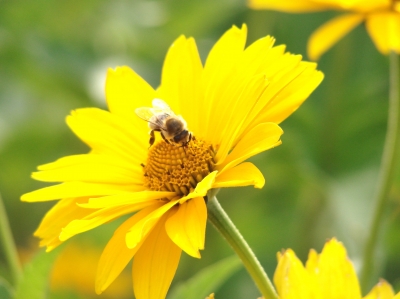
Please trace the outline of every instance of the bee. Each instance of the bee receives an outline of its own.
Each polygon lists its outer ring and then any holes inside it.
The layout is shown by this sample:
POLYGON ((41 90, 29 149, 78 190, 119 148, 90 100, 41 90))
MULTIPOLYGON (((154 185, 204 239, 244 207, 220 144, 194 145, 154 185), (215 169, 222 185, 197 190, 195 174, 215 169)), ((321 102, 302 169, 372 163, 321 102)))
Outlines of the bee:
POLYGON ((155 99, 151 102, 153 107, 141 107, 134 110, 137 116, 146 121, 147 121, 150 129, 150 138, 149 142, 151 147, 155 141, 155 136, 154 132, 159 131, 163 139, 169 144, 173 143, 180 144, 184 147, 191 141, 192 137, 192 133, 188 131, 186 121, 180 115, 176 115, 167 104, 163 100, 159 99, 155 99))

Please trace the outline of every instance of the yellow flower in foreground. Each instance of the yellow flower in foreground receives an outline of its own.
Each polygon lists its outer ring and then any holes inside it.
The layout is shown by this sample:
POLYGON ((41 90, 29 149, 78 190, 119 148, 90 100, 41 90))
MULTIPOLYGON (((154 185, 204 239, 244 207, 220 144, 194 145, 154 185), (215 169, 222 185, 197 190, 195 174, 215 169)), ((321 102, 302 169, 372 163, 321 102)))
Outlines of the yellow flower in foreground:
POLYGON ((245 49, 247 30, 244 25, 241 29, 234 27, 226 32, 213 47, 203 67, 193 38, 179 37, 170 48, 165 59, 160 87, 155 90, 127 66, 108 70, 106 85, 106 95, 109 111, 92 108, 74 110, 67 118, 67 123, 74 133, 91 148, 90 153, 65 157, 40 167, 32 176, 37 180, 62 183, 22 195, 22 200, 30 202, 61 199, 46 215, 34 235, 42 239, 40 244, 50 250, 73 236, 123 216, 136 212, 117 229, 104 250, 99 262, 95 291, 102 293, 134 257, 132 273, 135 297, 139 299, 151 299, 164 298, 176 271, 182 250, 198 259, 204 246, 207 211, 204 197, 210 189, 254 185, 257 189, 264 186, 263 174, 251 163, 245 161, 250 157, 280 144, 281 128, 277 125, 297 109, 322 80, 323 74, 316 70, 316 64, 302 61, 301 56, 285 53, 285 46, 273 46, 274 38, 266 37, 257 41, 245 49), (156 133, 157 141, 149 148, 148 124, 134 114, 138 107, 151 107, 153 99, 163 99, 176 114, 184 118, 193 137, 187 145, 166 142, 156 133))
POLYGON ((328 10, 350 11, 347 14, 340 15, 323 25, 312 34, 308 43, 308 54, 311 59, 316 60, 347 33, 362 22, 365 21, 368 32, 379 51, 384 54, 394 51, 400 55, 400 1, 396 0, 287 0, 283 1, 279 0, 249 0, 250 7, 256 9, 270 9, 295 13, 328 10))
MULTIPOLYGON (((290 249, 278 253, 278 265, 274 275, 274 282, 280 299, 334 299, 338 298, 345 299, 361 299, 361 293, 359 284, 354 267, 348 258, 346 250, 342 244, 335 239, 334 238, 326 243, 320 255, 311 249, 305 268, 294 252, 290 249)), ((382 280, 362 299, 400 299, 400 292, 395 296, 392 287, 386 281, 382 280)))

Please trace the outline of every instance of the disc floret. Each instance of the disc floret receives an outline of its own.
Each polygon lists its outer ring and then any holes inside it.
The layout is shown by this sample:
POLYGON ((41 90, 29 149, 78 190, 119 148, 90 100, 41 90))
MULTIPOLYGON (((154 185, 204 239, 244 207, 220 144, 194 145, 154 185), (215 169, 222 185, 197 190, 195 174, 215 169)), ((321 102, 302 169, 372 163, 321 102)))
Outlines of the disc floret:
POLYGON ((192 192, 200 181, 214 170, 215 163, 215 150, 210 144, 202 140, 196 139, 192 139, 187 145, 183 146, 168 143, 164 141, 160 141, 149 149, 147 162, 144 166, 145 185, 150 189, 156 191, 170 191, 175 192, 181 196, 185 196, 192 192))

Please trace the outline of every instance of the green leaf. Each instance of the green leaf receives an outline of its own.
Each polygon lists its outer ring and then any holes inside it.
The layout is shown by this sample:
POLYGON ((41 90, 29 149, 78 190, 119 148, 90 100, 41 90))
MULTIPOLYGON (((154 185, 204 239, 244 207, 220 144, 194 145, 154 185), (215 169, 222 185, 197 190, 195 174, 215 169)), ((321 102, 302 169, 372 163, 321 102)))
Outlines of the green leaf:
POLYGON ((47 297, 48 289, 49 275, 54 261, 58 254, 58 250, 54 250, 48 253, 44 251, 39 252, 30 263, 29 263, 24 267, 23 274, 17 286, 15 295, 14 299, 43 299, 47 297))
POLYGON ((173 299, 203 299, 209 295, 217 290, 227 279, 240 269, 241 263, 237 256, 232 256, 207 267, 201 271, 193 277, 187 281, 176 286, 170 293, 168 298, 173 299))
POLYGON ((11 285, 2 277, 0 277, 0 298, 5 299, 11 299, 12 297, 13 291, 11 285))

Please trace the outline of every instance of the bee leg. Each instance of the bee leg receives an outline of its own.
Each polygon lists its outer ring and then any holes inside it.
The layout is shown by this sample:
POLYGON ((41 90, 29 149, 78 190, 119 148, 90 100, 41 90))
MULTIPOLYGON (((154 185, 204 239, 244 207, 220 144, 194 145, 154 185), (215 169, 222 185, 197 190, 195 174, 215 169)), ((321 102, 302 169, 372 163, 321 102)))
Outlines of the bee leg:
POLYGON ((194 136, 190 133, 189 134, 189 138, 187 143, 189 143, 192 139, 192 137, 194 141, 195 140, 194 136))
MULTIPOLYGON (((192 135, 189 131, 189 136, 187 141, 186 142, 182 144, 183 149, 184 149, 186 155, 186 146, 187 148, 189 143, 192 139, 192 135)), ((194 139, 194 136, 193 137, 194 139)))
MULTIPOLYGON (((140 164, 143 168, 144 171, 145 168, 145 164, 142 163, 140 164)), ((144 173, 145 178, 146 177, 148 176, 148 175, 146 171, 144 173)))
POLYGON ((164 137, 164 136, 160 130, 161 134, 161 135, 163 139, 163 140, 169 144, 171 143, 164 137))
POLYGON ((150 137, 149 144, 150 144, 149 148, 154 144, 155 140, 155 136, 154 131, 156 130, 151 130, 150 133, 150 137))

